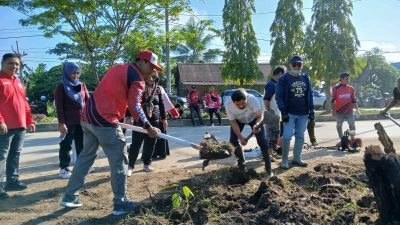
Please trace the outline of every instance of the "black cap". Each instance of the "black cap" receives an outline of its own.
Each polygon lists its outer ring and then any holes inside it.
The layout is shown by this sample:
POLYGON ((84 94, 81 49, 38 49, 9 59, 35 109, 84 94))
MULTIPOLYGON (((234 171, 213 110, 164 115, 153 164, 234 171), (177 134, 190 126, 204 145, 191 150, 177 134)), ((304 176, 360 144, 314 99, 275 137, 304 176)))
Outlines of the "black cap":
POLYGON ((347 72, 343 72, 340 74, 340 78, 350 77, 350 74, 347 72))
POLYGON ((299 62, 303 63, 303 59, 299 56, 297 55, 293 55, 290 59, 290 64, 295 64, 293 63, 299 62))
POLYGON ((191 88, 194 89, 197 87, 194 85, 192 85, 191 88))

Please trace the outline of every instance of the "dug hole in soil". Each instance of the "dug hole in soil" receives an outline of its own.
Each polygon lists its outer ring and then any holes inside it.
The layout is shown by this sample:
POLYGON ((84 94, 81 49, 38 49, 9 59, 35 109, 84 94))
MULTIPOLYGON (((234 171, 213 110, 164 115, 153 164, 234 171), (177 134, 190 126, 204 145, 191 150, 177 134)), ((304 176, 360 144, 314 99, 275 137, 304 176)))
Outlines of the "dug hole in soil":
POLYGON ((273 164, 274 171, 277 176, 272 178, 265 177, 260 160, 250 161, 247 166, 258 170, 250 169, 246 173, 239 171, 234 165, 218 165, 214 163, 204 171, 200 168, 177 168, 166 171, 147 173, 138 171, 128 178, 128 193, 131 198, 138 202, 139 206, 134 213, 123 216, 111 216, 113 194, 110 187, 108 167, 96 168, 96 173, 87 176, 86 188, 80 196, 84 206, 74 209, 67 209, 59 206, 67 181, 49 176, 42 178, 39 183, 33 185, 25 192, 14 192, 10 198, 0 202, 0 224, 78 224, 83 225, 98 224, 378 224, 378 214, 373 196, 367 185, 367 180, 361 154, 349 157, 338 158, 332 157, 311 159, 307 168, 292 167, 288 170, 277 169, 279 162, 273 164), (175 193, 179 193, 182 199, 180 207, 173 208, 172 197, 175 193), (181 191, 185 185, 194 194, 186 199, 181 191))
POLYGON ((375 224, 378 216, 375 202, 372 193, 368 188, 367 181, 362 161, 355 162, 343 161, 339 163, 322 163, 306 168, 293 168, 288 172, 272 178, 268 178, 250 168, 247 172, 240 172, 236 167, 224 168, 197 175, 190 179, 182 181, 173 190, 169 189, 160 192, 156 195, 151 197, 149 204, 140 207, 136 213, 124 218, 123 223, 142 224, 339 224, 375 224), (190 197, 186 203, 185 196, 179 208, 172 208, 172 195, 180 190, 183 186, 187 186, 194 193, 194 197, 190 197))

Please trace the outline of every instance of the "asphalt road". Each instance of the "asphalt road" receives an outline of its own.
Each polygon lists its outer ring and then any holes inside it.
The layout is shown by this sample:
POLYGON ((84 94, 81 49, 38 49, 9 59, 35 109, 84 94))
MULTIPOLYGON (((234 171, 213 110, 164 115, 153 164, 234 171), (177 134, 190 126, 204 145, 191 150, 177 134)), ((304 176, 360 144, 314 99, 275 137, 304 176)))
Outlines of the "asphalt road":
MULTIPOLYGON (((59 132, 39 132, 32 134, 27 134, 20 162, 20 171, 22 178, 27 177, 38 176, 38 174, 52 174, 56 175, 58 172, 58 142, 59 132)), ((159 161, 155 161, 153 165, 157 171, 179 166, 187 167, 189 169, 192 167, 201 167, 202 160, 199 160, 197 151, 188 146, 185 146, 179 143, 170 142, 171 155, 165 160, 159 161)), ((229 126, 219 126, 211 127, 206 126, 202 127, 172 127, 168 129, 169 135, 178 137, 194 143, 198 143, 202 141, 202 137, 205 132, 210 132, 214 134, 219 141, 228 141, 229 137, 229 126)), ((316 129, 317 141, 323 146, 331 146, 336 144, 339 140, 337 135, 335 122, 317 122, 316 129)), ((380 121, 356 121, 357 137, 362 138, 364 142, 374 142, 379 143, 377 134, 374 128, 374 124, 380 121)), ((400 139, 400 127, 396 125, 390 120, 381 120, 382 125, 384 126, 387 133, 398 146, 400 139)), ((100 149, 96 162, 93 167, 103 167, 109 165, 103 153, 100 149)), ((248 145, 244 147, 245 149, 257 147, 254 136, 250 140, 248 145)), ((221 160, 221 163, 234 163, 233 157, 226 160, 221 160)), ((243 132, 246 135, 251 132, 247 125, 243 132)), ((131 143, 131 133, 127 132, 127 142, 131 143)), ((305 157, 313 158, 316 154, 322 152, 315 152, 315 154, 309 154, 305 157)), ((327 155, 336 155, 338 151, 329 151, 334 152, 327 155)), ((309 137, 306 133, 306 143, 309 137)), ((345 122, 344 129, 348 127, 345 122)), ((322 154, 327 154, 326 151, 322 154)))

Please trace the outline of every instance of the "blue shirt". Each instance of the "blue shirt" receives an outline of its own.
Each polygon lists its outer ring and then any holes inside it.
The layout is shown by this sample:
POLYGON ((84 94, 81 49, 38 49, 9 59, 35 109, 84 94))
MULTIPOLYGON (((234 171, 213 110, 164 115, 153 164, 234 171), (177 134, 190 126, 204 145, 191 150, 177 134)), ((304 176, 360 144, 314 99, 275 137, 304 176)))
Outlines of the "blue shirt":
POLYGON ((275 93, 275 90, 277 81, 273 80, 275 79, 270 79, 272 80, 269 80, 265 86, 265 93, 263 99, 266 100, 271 101, 271 99, 275 93))
POLYGON ((284 73, 281 77, 277 83, 276 90, 276 98, 279 110, 283 113, 289 113, 297 115, 307 115, 311 114, 314 115, 314 107, 312 93, 312 89, 310 81, 307 75, 303 75, 297 76, 293 76, 288 73, 284 73))

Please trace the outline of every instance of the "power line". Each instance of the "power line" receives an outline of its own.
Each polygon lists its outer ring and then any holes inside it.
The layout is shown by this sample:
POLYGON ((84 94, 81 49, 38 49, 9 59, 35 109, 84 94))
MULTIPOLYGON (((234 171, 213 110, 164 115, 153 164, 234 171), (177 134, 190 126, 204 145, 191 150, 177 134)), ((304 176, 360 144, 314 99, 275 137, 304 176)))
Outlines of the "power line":
POLYGON ((37 37, 41 36, 44 37, 44 35, 24 35, 26 36, 21 36, 7 37, 1 37, 0 39, 7 39, 22 38, 33 37, 37 37))

